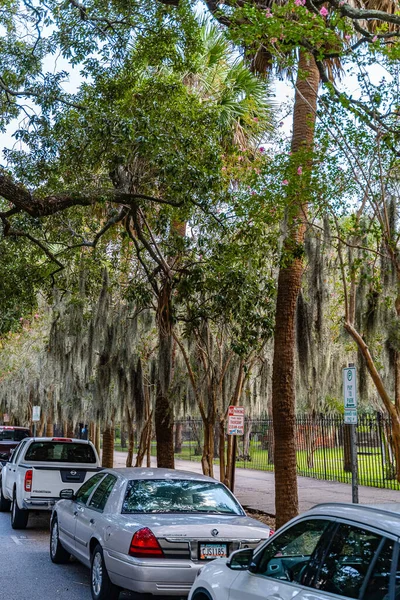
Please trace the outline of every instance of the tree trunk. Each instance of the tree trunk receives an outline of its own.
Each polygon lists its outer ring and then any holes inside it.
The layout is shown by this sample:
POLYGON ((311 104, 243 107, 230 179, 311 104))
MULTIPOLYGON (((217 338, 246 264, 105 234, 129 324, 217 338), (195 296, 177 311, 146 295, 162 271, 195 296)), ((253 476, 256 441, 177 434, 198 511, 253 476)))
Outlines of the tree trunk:
POLYGON ((155 410, 155 426, 157 446, 157 467, 175 469, 174 456, 174 441, 173 430, 174 422, 173 407, 169 397, 171 380, 172 348, 172 332, 171 297, 171 286, 169 281, 166 281, 159 295, 157 317, 159 341, 157 390, 155 410))
POLYGON ((224 483, 225 475, 225 468, 226 470, 225 459, 225 419, 221 418, 219 422, 219 446, 220 468, 220 481, 224 483))
POLYGON ((51 410, 47 418, 46 425, 46 437, 54 437, 54 428, 53 415, 51 410))
POLYGON ((95 442, 94 444, 98 455, 100 455, 101 435, 101 431, 100 422, 98 421, 95 426, 95 442))
POLYGON ((202 458, 202 466, 203 474, 214 478, 213 464, 214 454, 214 424, 215 420, 206 420, 203 425, 204 425, 204 436, 202 458))
POLYGON ((178 421, 175 426, 175 449, 174 447, 175 454, 180 454, 182 451, 182 422, 178 421))
POLYGON ((126 461, 126 467, 132 467, 133 456, 134 452, 134 432, 132 418, 130 411, 128 407, 126 407, 126 413, 128 429, 128 451, 126 461))
POLYGON ((125 448, 127 445, 126 441, 127 439, 125 427, 123 422, 121 422, 120 425, 120 435, 121 445, 121 449, 125 448))
MULTIPOLYGON (((302 194, 301 185, 298 197, 293 197, 288 208, 288 232, 284 244, 278 279, 278 285, 275 324, 272 393, 272 404, 274 435, 275 487, 276 527, 278 528, 298 514, 298 502, 295 425, 295 364, 294 360, 295 340, 295 320, 298 296, 300 290, 303 267, 302 255, 304 248, 305 221, 307 212, 307 193, 302 194)), ((291 148, 293 160, 297 153, 305 152, 312 149, 314 138, 314 131, 319 80, 319 73, 314 58, 300 50, 299 56, 293 122, 293 132, 291 148)), ((312 165, 303 163, 307 173, 298 176, 301 184, 300 177, 305 177, 312 165)))
POLYGON ((103 431, 103 445, 102 462, 102 466, 106 468, 112 468, 114 461, 114 440, 115 434, 114 425, 113 423, 106 426, 103 431))

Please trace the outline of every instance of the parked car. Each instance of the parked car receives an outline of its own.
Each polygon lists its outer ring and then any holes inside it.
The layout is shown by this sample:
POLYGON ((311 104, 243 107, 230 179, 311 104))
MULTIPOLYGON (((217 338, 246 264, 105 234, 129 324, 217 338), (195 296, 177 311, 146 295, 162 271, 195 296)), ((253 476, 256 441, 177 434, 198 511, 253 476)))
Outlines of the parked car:
MULTIPOLYGON (((67 562, 72 554, 91 569, 90 582, 93 600, 117 599, 122 588, 141 593, 168 596, 187 596, 199 568, 210 560, 220 556, 226 557, 239 548, 254 548, 271 534, 269 527, 248 517, 237 500, 224 485, 209 477, 184 471, 146 468, 125 468, 121 469, 107 469, 93 476, 69 499, 60 500, 54 507, 51 522, 50 557, 54 563, 67 562)), ((68 489, 61 493, 68 496, 68 489)))
POLYGON ((13 450, 17 447, 20 442, 31 435, 29 428, 14 426, 0 426, 0 469, 5 463, 9 461, 13 450))
POLYGON ((331 600, 337 598, 356 598, 362 600, 394 600, 399 597, 400 587, 399 545, 400 527, 400 505, 376 507, 342 504, 323 504, 294 519, 276 533, 273 538, 255 550, 239 550, 228 559, 220 559, 204 567, 193 585, 188 600, 289 600, 296 596, 296 600, 331 600))
POLYGON ((7 511, 11 508, 11 524, 14 529, 24 529, 27 524, 30 510, 51 510, 55 502, 60 499, 60 491, 68 485, 72 492, 77 491, 82 484, 101 468, 98 456, 92 443, 84 440, 65 438, 27 438, 22 441, 0 473, 0 511, 7 511))

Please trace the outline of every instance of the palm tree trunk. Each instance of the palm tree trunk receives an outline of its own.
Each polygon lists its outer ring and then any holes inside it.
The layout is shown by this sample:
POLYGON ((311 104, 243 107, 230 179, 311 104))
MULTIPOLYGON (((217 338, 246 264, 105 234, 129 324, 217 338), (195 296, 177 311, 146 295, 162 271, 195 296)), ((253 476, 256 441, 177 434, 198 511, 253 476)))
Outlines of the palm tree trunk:
MULTIPOLYGON (((288 215, 288 232, 283 249, 283 258, 279 272, 275 327, 272 393, 272 404, 274 436, 275 486, 276 521, 277 529, 298 513, 298 504, 295 425, 295 366, 294 361, 295 339, 295 320, 298 296, 300 289, 303 270, 302 252, 304 243, 305 225, 307 210, 307 199, 300 194, 298 198, 293 197, 288 215)), ((293 156, 297 152, 311 150, 313 145, 317 98, 320 76, 313 57, 300 50, 299 58, 293 121, 293 131, 291 148, 293 156)))

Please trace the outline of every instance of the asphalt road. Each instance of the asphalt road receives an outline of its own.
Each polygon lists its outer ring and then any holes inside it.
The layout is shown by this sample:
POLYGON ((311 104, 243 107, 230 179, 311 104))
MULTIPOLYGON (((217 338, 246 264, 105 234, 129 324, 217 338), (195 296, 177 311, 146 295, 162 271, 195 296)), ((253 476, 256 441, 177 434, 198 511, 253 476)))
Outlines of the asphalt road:
MULTIPOLYGON (((50 513, 46 513, 30 515, 27 530, 15 531, 10 526, 10 513, 0 513, 0 600, 91 600, 91 596, 89 584, 89 570, 73 558, 68 565, 56 565, 51 562, 49 555, 49 521, 50 513)), ((120 595, 120 600, 133 600, 133 595, 125 592, 120 595)))

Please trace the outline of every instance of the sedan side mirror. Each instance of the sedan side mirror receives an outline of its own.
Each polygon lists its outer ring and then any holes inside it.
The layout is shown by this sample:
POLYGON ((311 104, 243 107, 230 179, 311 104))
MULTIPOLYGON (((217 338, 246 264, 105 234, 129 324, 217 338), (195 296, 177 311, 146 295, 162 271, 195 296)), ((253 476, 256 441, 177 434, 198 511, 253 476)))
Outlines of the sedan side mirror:
POLYGON ((233 570, 248 570, 251 560, 253 556, 254 550, 250 548, 246 548, 244 549, 238 550, 232 553, 227 563, 228 567, 233 570))
POLYGON ((73 500, 75 497, 74 490, 72 489, 65 489, 60 491, 60 498, 63 499, 68 499, 73 500))

